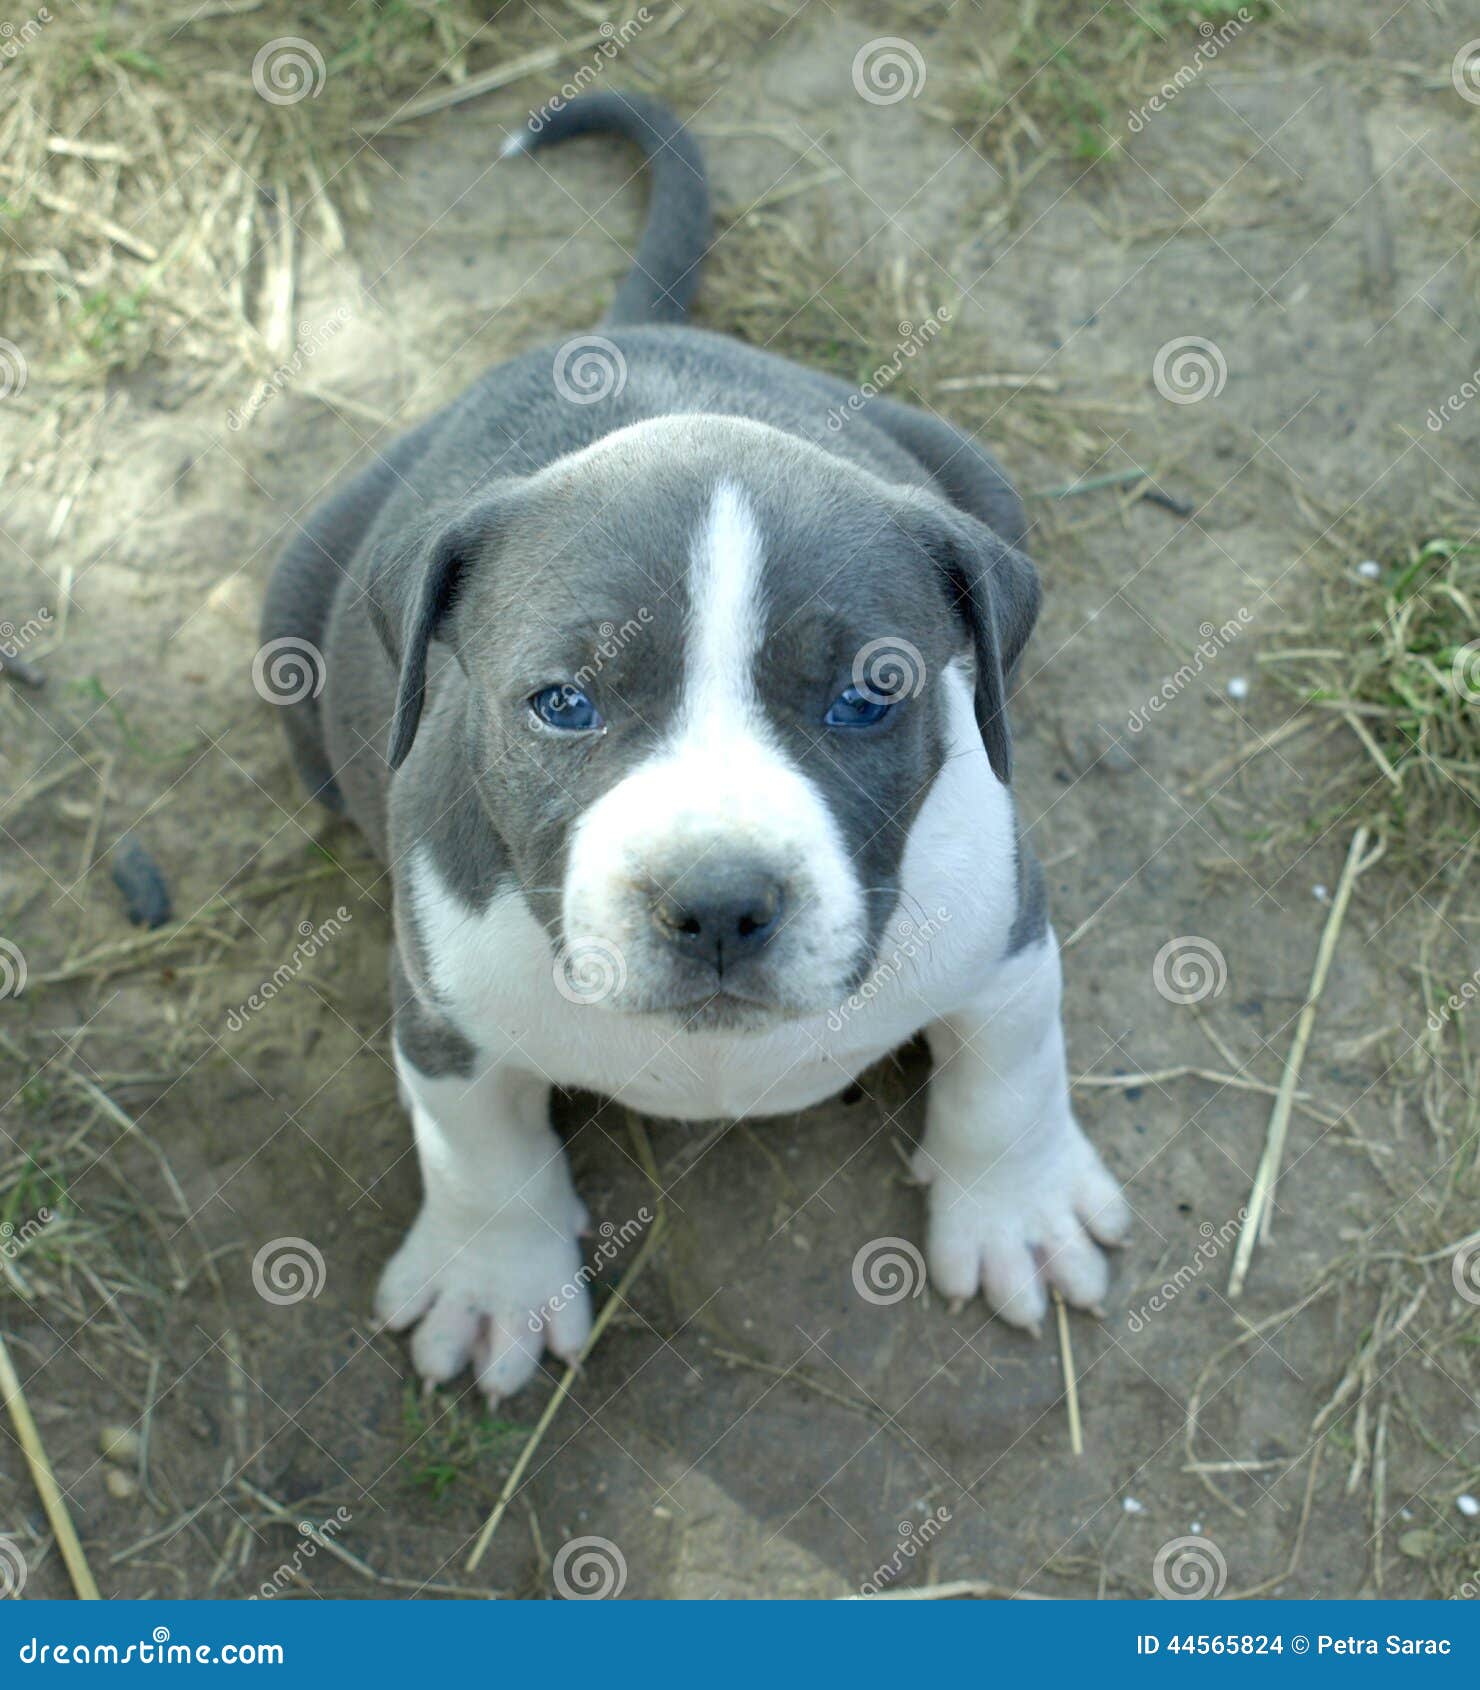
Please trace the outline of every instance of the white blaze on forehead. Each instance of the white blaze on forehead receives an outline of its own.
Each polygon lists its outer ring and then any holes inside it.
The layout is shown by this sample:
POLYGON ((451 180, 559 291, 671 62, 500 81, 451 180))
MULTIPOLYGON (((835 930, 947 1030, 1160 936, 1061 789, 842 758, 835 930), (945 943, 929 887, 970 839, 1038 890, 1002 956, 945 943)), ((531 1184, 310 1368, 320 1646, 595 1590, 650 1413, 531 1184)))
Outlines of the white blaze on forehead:
POLYGON ((721 482, 692 541, 680 704, 671 731, 651 757, 593 803, 573 829, 566 872, 564 920, 567 935, 597 935, 623 948, 632 993, 659 979, 671 963, 671 951, 652 933, 651 888, 672 885, 696 864, 738 857, 763 863, 784 885, 789 916, 766 952, 779 999, 824 1006, 835 1000, 865 938, 866 910, 859 879, 836 820, 816 786, 789 757, 766 719, 756 685, 756 665, 765 638, 764 537, 750 502, 734 483, 721 482))
POLYGON ((762 591, 764 557, 762 537, 747 499, 733 484, 724 481, 716 488, 704 525, 697 536, 689 577, 690 610, 685 658, 683 730, 686 734, 700 733, 755 710, 754 669, 764 635, 765 613, 762 591))

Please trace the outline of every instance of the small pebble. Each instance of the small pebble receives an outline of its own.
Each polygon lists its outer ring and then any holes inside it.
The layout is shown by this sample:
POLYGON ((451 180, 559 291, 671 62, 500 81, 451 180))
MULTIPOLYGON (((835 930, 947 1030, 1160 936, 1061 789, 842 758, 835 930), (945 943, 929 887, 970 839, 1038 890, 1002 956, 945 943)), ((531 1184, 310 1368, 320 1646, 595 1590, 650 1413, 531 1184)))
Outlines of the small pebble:
POLYGON ((102 1429, 99 1435, 100 1451, 106 1459, 123 1465, 137 1463, 141 1448, 141 1439, 137 1430, 126 1426, 107 1426, 102 1429))
POLYGON ((111 1496, 119 1500, 126 1500, 136 1496, 138 1489, 138 1483, 131 1474, 119 1467, 110 1467, 105 1470, 105 1487, 111 1496))
POLYGON ((1380 563, 1373 559, 1364 559, 1356 565, 1358 574, 1368 579, 1375 579, 1380 578, 1382 572, 1380 563))
POLYGON ((1201 1535, 1204 1527, 1200 1521, 1193 1521, 1190 1526, 1190 1532, 1194 1535, 1201 1535))
POLYGON ((1480 1501, 1473 1495, 1466 1493, 1457 1497, 1456 1505, 1463 1516, 1468 1519, 1480 1518, 1480 1501))
POLYGON ((1122 1507, 1124 1512, 1129 1515, 1140 1515, 1146 1512, 1146 1505, 1134 1497, 1126 1496, 1122 1501, 1122 1507))
POLYGON ((1249 682, 1245 677, 1236 676, 1229 679, 1226 691, 1230 697, 1236 700, 1241 700, 1247 697, 1249 692, 1249 682))
POLYGON ((172 913, 171 899, 163 874, 148 852, 132 833, 127 833, 120 838, 111 855, 112 877, 124 897, 127 917, 135 925, 154 930, 168 921, 172 913))
POLYGON ((1324 903, 1329 901, 1330 894, 1327 886, 1323 883, 1318 883, 1312 887, 1312 893, 1316 900, 1324 903))

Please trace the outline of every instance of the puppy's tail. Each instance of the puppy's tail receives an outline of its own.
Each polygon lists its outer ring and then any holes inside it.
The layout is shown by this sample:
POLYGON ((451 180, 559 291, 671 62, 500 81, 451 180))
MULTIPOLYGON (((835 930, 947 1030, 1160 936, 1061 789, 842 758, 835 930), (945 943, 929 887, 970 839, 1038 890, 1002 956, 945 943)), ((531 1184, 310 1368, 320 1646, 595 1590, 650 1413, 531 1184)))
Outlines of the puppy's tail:
POLYGON ((577 134, 614 133, 635 142, 644 153, 653 179, 648 217, 632 268, 618 289, 605 321, 614 325, 682 322, 697 287, 699 268, 710 244, 711 208, 703 161, 698 146, 675 116, 659 102, 632 92, 592 93, 533 115, 527 126, 511 135, 503 148, 504 157, 528 153, 577 134))

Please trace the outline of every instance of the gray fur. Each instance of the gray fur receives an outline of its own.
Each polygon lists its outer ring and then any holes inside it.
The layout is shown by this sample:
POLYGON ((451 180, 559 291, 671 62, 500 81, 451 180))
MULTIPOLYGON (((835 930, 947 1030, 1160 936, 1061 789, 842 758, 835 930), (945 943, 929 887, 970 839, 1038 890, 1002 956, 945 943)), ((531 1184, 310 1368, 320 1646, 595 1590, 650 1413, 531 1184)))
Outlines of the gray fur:
MULTIPOLYGON (((324 691, 284 710, 296 762, 312 794, 356 820, 401 886, 410 850, 430 849, 441 875, 475 908, 514 884, 557 942, 565 838, 583 808, 645 755, 674 710, 687 610, 686 559, 720 480, 736 481, 759 513, 767 547, 767 631, 758 686, 787 749, 824 790, 858 856, 875 940, 889 916, 904 837, 946 750, 933 687, 887 731, 844 750, 814 727, 859 647, 876 634, 903 635, 920 649, 932 674, 965 650, 975 662, 978 721, 995 769, 1008 779, 1007 680, 1038 611, 1037 575, 1015 546, 1025 531, 1021 505, 992 457, 945 422, 883 399, 854 410, 842 429, 828 419, 851 395, 847 385, 721 336, 670 324, 688 305, 708 227, 708 200, 694 144, 664 109, 637 97, 598 95, 567 104, 526 145, 605 128, 641 141, 654 165, 653 211, 634 267, 608 320, 625 375, 616 392, 586 405, 562 397, 553 378, 558 346, 532 351, 488 373, 318 508, 283 555, 268 591, 263 637, 307 640, 325 656, 324 691), (618 653, 601 682, 625 712, 600 749, 550 748, 529 734, 519 699, 590 664, 595 629, 629 619, 641 607, 649 613, 638 653, 618 653), (561 461, 630 425, 674 418, 661 458, 646 444, 613 444, 573 469, 561 461), (807 686, 823 703, 792 714, 786 701, 807 686), (757 421, 784 435, 756 438, 757 421)), ((402 961, 413 977, 396 979, 398 1040, 411 1039, 436 1072, 458 1069, 463 1053, 414 1005, 426 965, 407 899, 396 897, 402 961)), ((1041 875, 1023 874, 1018 927, 1042 929, 1041 875)))

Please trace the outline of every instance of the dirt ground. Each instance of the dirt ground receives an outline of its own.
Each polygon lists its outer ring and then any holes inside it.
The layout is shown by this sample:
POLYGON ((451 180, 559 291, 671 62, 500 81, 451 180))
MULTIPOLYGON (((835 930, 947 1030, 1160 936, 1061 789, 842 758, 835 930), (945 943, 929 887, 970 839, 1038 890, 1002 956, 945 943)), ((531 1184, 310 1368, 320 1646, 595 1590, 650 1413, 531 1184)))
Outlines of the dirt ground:
MULTIPOLYGON (((638 229, 645 199, 629 156, 597 143, 491 167, 501 137, 584 58, 378 137, 373 215, 347 216, 339 254, 304 219, 294 310, 308 353, 263 402, 155 356, 109 383, 90 427, 47 440, 44 372, 0 404, 9 478, 0 519, 0 606, 49 684, 0 683, 0 931, 28 979, 0 1009, 1 1323, 100 1586, 118 1596, 556 1594, 584 1537, 628 1597, 831 1596, 971 1581, 982 1593, 1144 1597, 1181 1587, 1294 1596, 1475 1594, 1480 1528, 1457 1501, 1480 1487, 1480 1300, 1458 1264, 1477 1221, 1475 1119, 1457 1060, 1435 1082, 1416 970, 1421 934, 1437 931, 1447 991, 1476 966, 1476 899, 1442 878, 1403 884, 1380 862, 1356 880, 1304 1064, 1270 1231, 1230 1302, 1232 1245, 1360 809, 1329 812, 1319 797, 1340 765, 1383 779, 1341 719, 1298 709, 1268 657, 1309 612, 1318 585, 1429 532, 1472 533, 1480 405, 1425 423, 1480 362, 1473 157, 1480 109, 1450 77, 1477 17, 1359 2, 1253 15, 1154 112, 1131 116, 1208 38, 1183 8, 1134 101, 1105 115, 1110 154, 1094 163, 1015 135, 1014 163, 937 102, 961 71, 939 7, 805 6, 741 43, 685 110, 706 147, 724 224, 698 317, 863 379, 932 310, 948 327, 900 365, 897 390, 983 431, 1027 491, 1047 605, 1020 679, 1018 785, 1066 949, 1067 1025, 1080 1114, 1135 1206, 1105 1321, 1067 1320, 1084 1453, 1075 1456, 1059 1331, 1035 1341, 913 1284, 894 1302, 859 1294, 854 1262, 872 1240, 922 1241, 923 1209, 903 1156, 919 1129, 927 1061, 913 1048, 868 1074, 855 1099, 749 1126, 645 1122, 577 1093, 557 1113, 597 1225, 663 1212, 663 1232, 540 1440, 476 1572, 466 1558, 557 1385, 552 1375, 488 1417, 467 1382, 422 1400, 402 1341, 370 1330, 373 1281, 416 1209, 418 1178, 388 1059, 387 882, 351 830, 302 805, 275 714, 253 690, 257 605, 281 536, 326 488, 500 357, 593 323, 638 229), (132 828, 168 876, 176 919, 152 935, 128 925, 107 859, 132 828), (923 90, 880 104, 854 86, 858 52, 884 34, 905 37, 926 67, 923 90), (259 1252, 306 1240, 310 1295, 260 1294, 259 1252), (1167 977, 1192 940, 1208 989, 1167 977), (1176 508, 1136 497, 1139 466, 1176 508), (106 1428, 139 1433, 106 1460, 106 1428)), ((32 1597, 67 1595, 66 1574, 9 1429, 0 1439, 0 1531, 32 1597)), ((605 78, 661 77, 678 29, 633 41, 605 78)), ((639 1259, 634 1237, 599 1266, 603 1300, 639 1259)))

